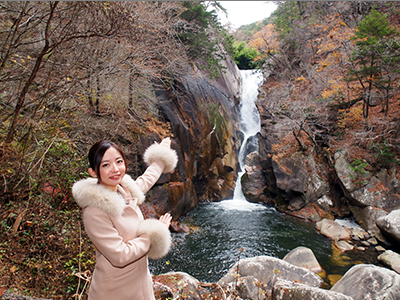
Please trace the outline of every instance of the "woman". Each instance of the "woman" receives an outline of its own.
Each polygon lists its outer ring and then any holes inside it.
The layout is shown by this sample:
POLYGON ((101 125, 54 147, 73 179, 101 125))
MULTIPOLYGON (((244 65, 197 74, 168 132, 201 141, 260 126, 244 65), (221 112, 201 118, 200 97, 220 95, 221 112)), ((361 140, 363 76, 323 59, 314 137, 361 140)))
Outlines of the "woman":
POLYGON ((124 154, 118 146, 112 142, 103 140, 96 143, 91 147, 88 157, 90 166, 89 173, 93 178, 84 179, 75 183, 72 189, 74 198, 78 205, 83 208, 83 219, 86 232, 96 248, 96 264, 89 291, 89 300, 108 300, 112 299, 141 300, 154 299, 152 280, 148 267, 148 257, 152 259, 158 259, 166 255, 169 249, 171 242, 169 227, 172 217, 168 214, 161 216, 159 220, 151 219, 144 220, 143 216, 138 206, 145 200, 144 194, 154 185, 162 173, 171 172, 176 166, 178 158, 175 151, 170 148, 170 139, 166 138, 159 144, 155 143, 146 150, 143 158, 148 167, 142 176, 134 180, 126 173, 127 166, 124 154))

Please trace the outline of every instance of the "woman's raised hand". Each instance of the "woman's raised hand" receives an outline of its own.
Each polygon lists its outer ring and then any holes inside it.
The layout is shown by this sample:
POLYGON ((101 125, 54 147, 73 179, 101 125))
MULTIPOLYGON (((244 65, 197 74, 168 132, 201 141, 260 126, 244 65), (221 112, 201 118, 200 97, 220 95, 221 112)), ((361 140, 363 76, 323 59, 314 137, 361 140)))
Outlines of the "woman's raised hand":
POLYGON ((168 146, 166 147, 170 147, 171 141, 172 140, 168 137, 166 138, 164 138, 161 142, 160 144, 163 145, 168 146))
POLYGON ((167 226, 168 229, 171 223, 172 217, 169 213, 165 213, 167 214, 161 215, 159 220, 167 226))

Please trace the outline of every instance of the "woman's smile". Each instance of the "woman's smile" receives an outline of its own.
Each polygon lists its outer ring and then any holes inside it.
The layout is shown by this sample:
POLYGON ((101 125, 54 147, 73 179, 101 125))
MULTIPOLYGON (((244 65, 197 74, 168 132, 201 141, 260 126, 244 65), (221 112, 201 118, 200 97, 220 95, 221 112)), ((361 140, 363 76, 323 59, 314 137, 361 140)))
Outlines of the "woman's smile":
POLYGON ((126 169, 125 162, 121 154, 118 150, 111 146, 104 154, 103 158, 100 165, 99 170, 100 177, 99 179, 100 183, 116 192, 117 190, 117 186, 121 183, 123 178, 126 173, 126 169))

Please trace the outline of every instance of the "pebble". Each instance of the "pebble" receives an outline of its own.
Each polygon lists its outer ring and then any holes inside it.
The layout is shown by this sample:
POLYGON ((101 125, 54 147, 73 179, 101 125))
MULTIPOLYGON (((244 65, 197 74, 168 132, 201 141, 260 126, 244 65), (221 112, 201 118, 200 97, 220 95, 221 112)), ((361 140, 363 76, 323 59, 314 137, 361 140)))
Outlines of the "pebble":
POLYGON ((383 247, 381 246, 377 246, 376 245, 375 250, 379 252, 383 252, 387 250, 383 247))

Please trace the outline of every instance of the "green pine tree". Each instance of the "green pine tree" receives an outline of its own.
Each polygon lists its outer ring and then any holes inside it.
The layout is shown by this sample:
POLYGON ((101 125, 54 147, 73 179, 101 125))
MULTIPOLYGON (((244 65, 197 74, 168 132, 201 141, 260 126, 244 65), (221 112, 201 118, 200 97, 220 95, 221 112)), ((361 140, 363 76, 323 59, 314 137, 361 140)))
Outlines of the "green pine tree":
POLYGON ((350 60, 353 64, 353 68, 348 69, 348 81, 359 81, 362 87, 363 93, 362 97, 363 101, 363 113, 365 118, 368 118, 371 97, 374 88, 381 89, 388 91, 392 88, 394 76, 390 76, 397 70, 392 67, 396 64, 399 58, 399 44, 396 38, 399 34, 398 30, 391 27, 386 15, 379 13, 374 7, 369 14, 358 24, 356 33, 353 38, 356 46, 353 52, 350 60), (390 47, 387 45, 393 45, 390 47))

